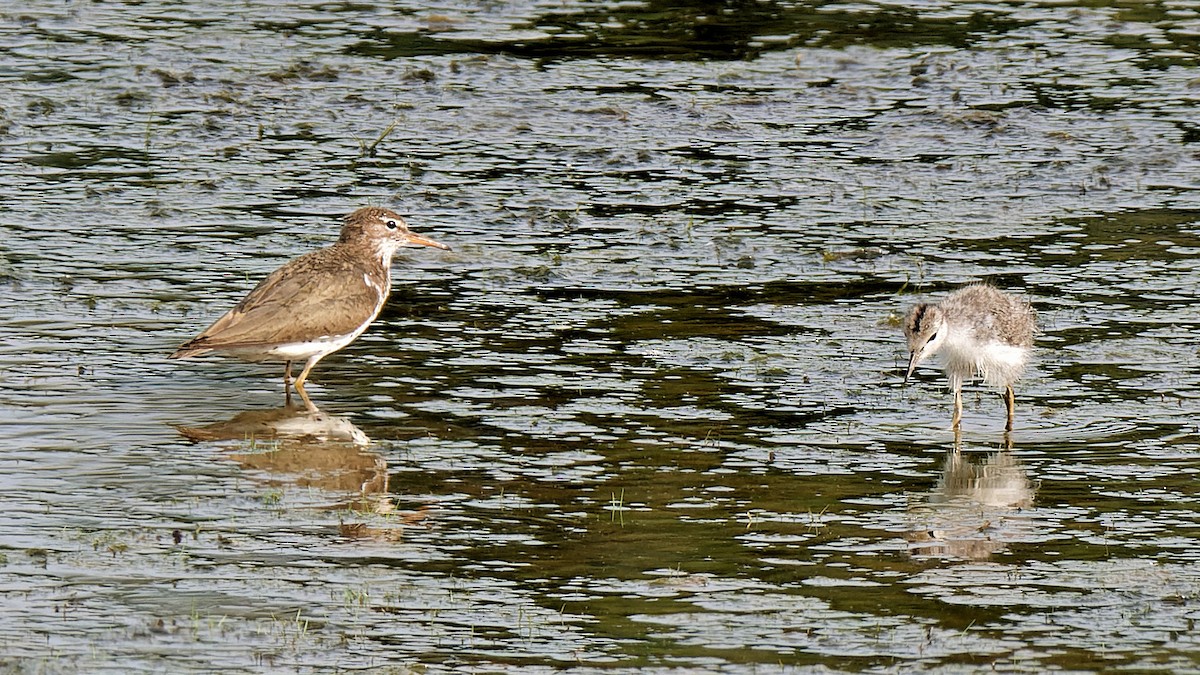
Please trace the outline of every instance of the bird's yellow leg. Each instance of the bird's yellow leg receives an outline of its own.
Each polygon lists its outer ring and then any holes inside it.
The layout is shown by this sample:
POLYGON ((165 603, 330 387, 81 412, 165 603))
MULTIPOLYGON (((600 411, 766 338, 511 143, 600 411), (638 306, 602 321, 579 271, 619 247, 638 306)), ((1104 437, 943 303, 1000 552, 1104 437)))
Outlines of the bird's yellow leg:
POLYGON ((962 400, 961 385, 954 387, 954 408, 952 420, 952 429, 958 431, 960 428, 962 413, 962 400))
POLYGON ((304 384, 310 372, 315 365, 320 360, 321 356, 310 357, 293 385, 309 412, 318 412, 318 409, 308 396, 304 388, 304 384))

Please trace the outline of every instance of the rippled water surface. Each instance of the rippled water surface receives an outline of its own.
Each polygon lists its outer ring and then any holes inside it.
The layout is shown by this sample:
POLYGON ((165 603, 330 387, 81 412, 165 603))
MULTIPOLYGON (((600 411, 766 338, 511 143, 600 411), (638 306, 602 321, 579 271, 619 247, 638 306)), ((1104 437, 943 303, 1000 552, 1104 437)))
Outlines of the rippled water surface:
POLYGON ((1194 671, 1200 669, 1200 515, 1195 494, 1200 463, 1200 144, 1200 2, 840 2, 395 4, 230 2, 226 3, 13 2, 0 10, 0 323, 0 670, 19 672, 597 671, 722 672, 1194 671), (378 322, 356 343, 321 363, 309 384, 319 415, 285 410, 276 366, 166 358, 284 261, 334 240, 340 215, 367 204, 388 205, 455 251, 410 250, 395 264, 394 294, 378 322), (1041 319, 1035 364, 1017 388, 1017 429, 1006 439, 1001 400, 969 385, 960 451, 949 430, 950 398, 938 370, 924 366, 906 388, 900 319, 908 306, 981 278, 1030 298, 1041 319))

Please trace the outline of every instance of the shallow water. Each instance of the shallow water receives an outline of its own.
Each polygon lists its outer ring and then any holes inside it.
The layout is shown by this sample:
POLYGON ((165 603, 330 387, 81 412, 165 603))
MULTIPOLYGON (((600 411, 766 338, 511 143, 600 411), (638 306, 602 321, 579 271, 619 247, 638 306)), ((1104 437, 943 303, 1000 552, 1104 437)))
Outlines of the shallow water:
POLYGON ((873 671, 1186 671, 1200 668, 1197 514, 1200 201, 1198 3, 927 2, 701 4, 552 2, 419 5, 204 3, 168 5, 41 1, 0 11, 0 144, 0 322, 0 590, 0 667, 15 672, 413 670, 873 671), (222 360, 170 361, 165 358, 283 261, 334 240, 340 215, 365 204, 390 205, 455 252, 411 251, 396 263, 394 294, 377 325, 317 368, 308 389, 324 413, 316 418, 284 414, 278 368, 222 360), (1018 388, 1017 428, 1006 443, 1000 399, 969 387, 961 453, 955 454, 943 377, 928 366, 905 388, 899 319, 910 304, 982 278, 1029 297, 1041 316, 1036 362, 1018 388))

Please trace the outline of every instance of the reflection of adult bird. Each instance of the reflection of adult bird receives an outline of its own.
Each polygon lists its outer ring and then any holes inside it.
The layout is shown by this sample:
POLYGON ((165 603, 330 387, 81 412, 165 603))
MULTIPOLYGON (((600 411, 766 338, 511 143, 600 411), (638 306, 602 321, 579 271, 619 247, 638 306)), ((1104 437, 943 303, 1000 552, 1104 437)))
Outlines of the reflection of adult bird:
POLYGON ((230 419, 196 427, 176 425, 176 429, 192 442, 232 441, 233 452, 227 456, 247 469, 263 470, 278 475, 290 475, 297 485, 350 494, 366 505, 365 498, 371 495, 386 495, 388 482, 387 464, 382 456, 369 450, 370 438, 347 418, 318 411, 310 411, 289 406, 277 409, 244 411, 230 419), (247 447, 247 438, 268 442, 266 453, 262 447, 247 447))
POLYGON ((346 443, 357 446, 367 446, 371 443, 367 435, 347 418, 318 411, 310 411, 288 407, 275 409, 244 411, 227 420, 196 427, 176 425, 176 429, 192 442, 256 439, 277 442, 294 441, 309 443, 346 443))
POLYGON ((1007 414, 1006 430, 1012 430, 1014 416, 1015 396, 1012 385, 1021 375, 1030 357, 1036 325, 1036 315, 1029 303, 986 284, 977 284, 960 289, 936 304, 918 303, 908 314, 904 324, 910 357, 905 382, 920 362, 940 351, 944 356, 944 369, 954 394, 954 410, 951 427, 957 430, 960 426, 962 411, 961 387, 964 379, 980 375, 989 386, 1003 387, 1007 414))
POLYGON ((285 390, 290 401, 291 369, 292 361, 306 361, 293 386, 309 408, 315 410, 303 386, 312 368, 325 356, 345 347, 360 335, 378 315, 390 292, 392 257, 399 248, 408 245, 427 246, 449 250, 448 246, 409 231, 403 218, 388 209, 368 207, 346 216, 339 240, 332 246, 301 256, 280 267, 254 288, 241 302, 195 338, 182 345, 170 358, 185 358, 215 351, 254 361, 285 361, 285 390))

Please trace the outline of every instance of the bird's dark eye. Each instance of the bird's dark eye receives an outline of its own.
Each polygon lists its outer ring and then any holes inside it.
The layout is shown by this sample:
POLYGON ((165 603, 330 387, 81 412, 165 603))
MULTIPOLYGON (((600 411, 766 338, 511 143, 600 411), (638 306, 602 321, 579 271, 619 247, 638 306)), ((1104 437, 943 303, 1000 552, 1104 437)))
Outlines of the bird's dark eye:
POLYGON ((389 219, 385 221, 386 226, 390 229, 396 229, 398 225, 397 221, 393 219, 389 219))

